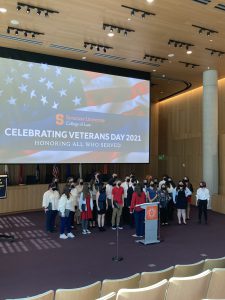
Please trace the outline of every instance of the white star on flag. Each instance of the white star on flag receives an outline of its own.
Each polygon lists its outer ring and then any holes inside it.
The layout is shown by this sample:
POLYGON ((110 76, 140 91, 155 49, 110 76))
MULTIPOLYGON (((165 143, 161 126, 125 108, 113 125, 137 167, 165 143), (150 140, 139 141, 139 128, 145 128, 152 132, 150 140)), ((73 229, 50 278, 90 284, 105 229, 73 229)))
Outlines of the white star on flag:
POLYGON ((41 100, 40 100, 43 104, 44 105, 48 103, 47 98, 46 100, 46 96, 44 97, 45 96, 41 96, 41 100))
POLYGON ((75 77, 75 76, 70 75, 70 76, 68 79, 70 85, 73 81, 74 83, 75 77))
POLYGON ((6 84, 8 84, 12 83, 13 79, 13 78, 8 76, 5 80, 6 84))
POLYGON ((22 75, 23 78, 28 80, 29 78, 30 80, 30 74, 26 73, 22 75))
POLYGON ((60 67, 56 67, 56 76, 62 75, 61 74, 61 68, 60 67))
POLYGON ((45 82, 46 78, 45 77, 41 77, 39 80, 40 84, 41 83, 45 82))
POLYGON ((12 97, 10 97, 9 101, 8 99, 9 104, 14 105, 16 105, 16 99, 12 97))
POLYGON ((54 100, 54 103, 52 107, 53 109, 57 109, 59 104, 60 103, 56 103, 54 100))
POLYGON ((49 68, 50 67, 46 64, 43 64, 43 62, 40 67, 41 67, 41 68, 45 73, 49 68))
POLYGON ((63 96, 67 96, 66 91, 67 90, 61 89, 59 92, 60 96, 62 97, 63 96))
POLYGON ((33 97, 37 97, 35 91, 36 90, 32 90, 30 94, 30 98, 32 99, 33 97))
POLYGON ((27 85, 22 84, 17 88, 19 89, 21 93, 27 92, 27 85))
POLYGON ((33 63, 29 63, 29 66, 28 64, 29 69, 31 69, 35 66, 34 65, 33 63))
POLYGON ((81 98, 80 98, 76 96, 75 99, 72 100, 72 101, 74 104, 76 106, 81 104, 81 98))
POLYGON ((48 90, 51 89, 53 89, 53 82, 50 81, 49 80, 46 84, 48 90))

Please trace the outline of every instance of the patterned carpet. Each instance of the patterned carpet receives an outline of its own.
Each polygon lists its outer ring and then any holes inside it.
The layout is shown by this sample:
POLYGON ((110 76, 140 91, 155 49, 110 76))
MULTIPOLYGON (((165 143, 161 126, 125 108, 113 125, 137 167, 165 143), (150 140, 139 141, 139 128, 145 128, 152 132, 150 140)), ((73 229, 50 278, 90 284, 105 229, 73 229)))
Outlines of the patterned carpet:
POLYGON ((0 288, 0 299, 26 297, 41 293, 50 289, 79 287, 108 278, 120 278, 132 275, 137 272, 159 270, 177 264, 193 263, 208 257, 213 258, 225 256, 225 240, 224 236, 225 216, 214 212, 209 212, 209 225, 197 225, 197 211, 193 207, 192 218, 187 225, 177 225, 176 219, 168 226, 161 228, 161 243, 145 246, 135 242, 135 238, 131 236, 135 230, 127 227, 119 231, 119 256, 125 258, 120 262, 112 262, 112 257, 116 255, 116 232, 109 228, 104 232, 99 232, 97 228, 93 229, 90 235, 82 236, 80 225, 75 231, 75 239, 59 240, 59 233, 46 233, 44 227, 45 218, 43 212, 36 212, 4 216, 0 217, 0 233, 15 235, 15 242, 0 240, 0 269, 1 273, 0 288))

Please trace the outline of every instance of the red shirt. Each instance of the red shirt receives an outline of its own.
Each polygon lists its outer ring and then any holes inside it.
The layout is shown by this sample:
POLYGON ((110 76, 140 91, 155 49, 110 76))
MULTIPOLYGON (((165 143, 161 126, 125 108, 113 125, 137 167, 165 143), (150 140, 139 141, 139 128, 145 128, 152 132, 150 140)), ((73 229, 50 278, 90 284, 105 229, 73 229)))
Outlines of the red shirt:
POLYGON ((141 192, 141 196, 138 196, 137 192, 134 192, 132 195, 132 199, 130 208, 130 212, 132 212, 134 210, 138 212, 144 210, 140 207, 134 207, 137 205, 141 204, 146 203, 146 196, 144 192, 141 192))
POLYGON ((122 197, 124 193, 124 191, 123 187, 119 186, 121 187, 114 186, 116 187, 113 187, 112 192, 113 197, 113 201, 115 201, 119 204, 117 205, 123 205, 123 197, 122 197))

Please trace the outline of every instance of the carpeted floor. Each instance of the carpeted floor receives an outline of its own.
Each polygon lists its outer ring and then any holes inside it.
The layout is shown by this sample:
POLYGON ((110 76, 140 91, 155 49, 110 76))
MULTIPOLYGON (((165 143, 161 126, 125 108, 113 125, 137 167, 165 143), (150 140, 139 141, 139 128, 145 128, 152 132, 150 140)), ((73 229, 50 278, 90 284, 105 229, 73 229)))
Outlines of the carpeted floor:
POLYGON ((41 211, 0 217, 0 232, 14 235, 16 239, 13 243, 5 241, 0 241, 0 299, 25 297, 34 295, 51 289, 64 288, 74 288, 84 286, 91 283, 108 278, 122 278, 138 272, 159 270, 177 264, 193 263, 206 258, 215 258, 225 256, 225 215, 209 212, 209 225, 197 225, 197 210, 193 207, 192 218, 187 225, 177 225, 176 220, 168 226, 161 228, 161 243, 145 246, 135 242, 135 238, 131 236, 135 231, 127 227, 119 231, 119 255, 125 259, 120 262, 113 262, 112 257, 116 255, 116 232, 108 228, 106 232, 99 232, 97 228, 93 229, 91 234, 85 236, 81 234, 81 228, 75 229, 76 239, 60 240, 58 233, 46 233, 44 229, 44 215, 41 211))

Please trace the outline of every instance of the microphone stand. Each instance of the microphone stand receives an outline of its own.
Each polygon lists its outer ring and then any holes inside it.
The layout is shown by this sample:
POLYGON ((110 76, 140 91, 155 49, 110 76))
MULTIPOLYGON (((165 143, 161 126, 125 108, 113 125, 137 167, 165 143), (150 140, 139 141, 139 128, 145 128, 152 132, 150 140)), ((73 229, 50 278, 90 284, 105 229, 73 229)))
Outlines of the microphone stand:
POLYGON ((119 256, 119 230, 117 225, 116 234, 116 256, 115 256, 111 259, 116 262, 119 262, 123 260, 123 257, 119 256))

